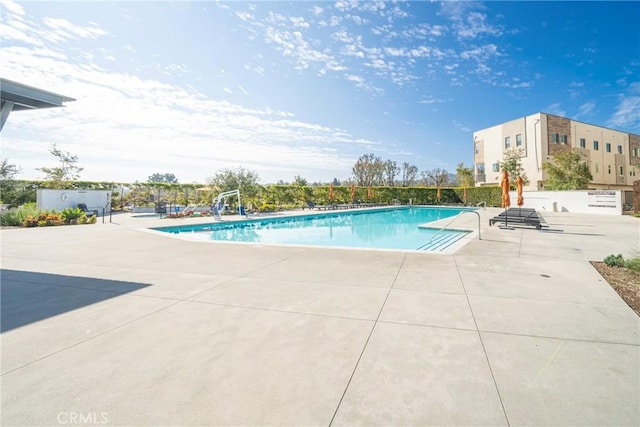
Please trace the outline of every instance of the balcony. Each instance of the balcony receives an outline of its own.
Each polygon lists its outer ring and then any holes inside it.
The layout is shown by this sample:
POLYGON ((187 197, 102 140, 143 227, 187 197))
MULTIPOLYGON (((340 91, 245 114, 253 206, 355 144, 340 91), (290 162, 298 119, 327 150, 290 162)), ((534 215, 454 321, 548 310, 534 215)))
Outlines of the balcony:
POLYGON ((486 174, 476 174, 475 177, 475 182, 478 183, 485 183, 486 181, 486 174))

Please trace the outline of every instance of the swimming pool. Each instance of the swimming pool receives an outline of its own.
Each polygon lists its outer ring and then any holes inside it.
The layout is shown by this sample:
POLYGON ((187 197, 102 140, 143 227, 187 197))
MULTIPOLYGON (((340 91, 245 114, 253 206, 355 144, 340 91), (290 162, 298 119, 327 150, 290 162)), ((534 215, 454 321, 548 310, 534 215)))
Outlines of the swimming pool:
POLYGON ((443 230, 439 227, 429 228, 427 223, 455 216, 464 211, 475 210, 468 208, 439 208, 410 206, 352 211, 342 211, 275 218, 262 218, 184 226, 155 227, 151 230, 177 234, 188 239, 203 240, 245 242, 269 244, 306 245, 336 247, 414 250, 427 251, 444 251, 470 232, 466 230, 443 230))

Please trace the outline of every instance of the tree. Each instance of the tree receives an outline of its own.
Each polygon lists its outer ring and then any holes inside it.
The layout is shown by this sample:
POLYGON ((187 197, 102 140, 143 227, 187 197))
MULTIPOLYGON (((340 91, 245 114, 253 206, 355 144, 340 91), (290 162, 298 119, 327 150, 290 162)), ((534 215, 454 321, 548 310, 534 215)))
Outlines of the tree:
POLYGON ((456 169, 456 178, 459 185, 465 188, 473 187, 475 183, 473 172, 473 168, 466 168, 463 163, 459 163, 456 169))
POLYGON ((307 180, 304 178, 298 175, 297 174, 294 178, 293 185, 302 186, 307 186, 308 184, 307 180))
POLYGON ((372 153, 362 155, 356 162, 353 167, 352 170, 356 184, 360 186, 368 186, 380 183, 382 180, 383 174, 384 162, 372 153))
POLYGON ((515 183, 518 176, 522 178, 523 185, 527 185, 529 181, 525 171, 521 163, 520 151, 513 149, 505 152, 504 157, 504 161, 500 163, 500 168, 502 172, 506 170, 509 176, 510 187, 515 188, 515 183))
POLYGON ((427 184, 432 186, 439 187, 446 186, 449 182, 449 173, 443 169, 436 168, 426 172, 427 184))
POLYGON ((541 168, 547 172, 547 178, 544 184, 545 189, 554 190, 573 190, 586 189, 589 183, 593 178, 588 166, 584 155, 578 150, 574 148, 573 150, 569 150, 563 151, 557 154, 550 160, 544 163, 541 168))
POLYGON ((418 172, 418 167, 411 165, 407 162, 403 162, 402 167, 402 186, 405 187, 414 185, 418 172))
POLYGON ((4 203, 12 204, 15 203, 17 197, 16 190, 16 184, 15 177, 21 170, 18 166, 9 163, 9 158, 0 157, 0 199, 4 203))
POLYGON ((148 182, 153 183, 157 182, 162 183, 178 183, 178 179, 176 178, 174 174, 168 173, 161 174, 159 173, 154 173, 154 174, 148 177, 148 182))
POLYGON ((255 197, 259 191, 259 186, 258 182, 259 178, 258 174, 254 171, 248 170, 240 167, 236 169, 224 169, 217 172, 214 176, 207 179, 207 185, 217 187, 220 192, 239 189, 241 193, 242 197, 255 197))
POLYGON ((0 157, 0 180, 13 180, 18 173, 22 170, 17 166, 9 163, 9 158, 0 157))
POLYGON ((383 184, 389 186, 394 186, 396 177, 399 173, 399 169, 395 161, 388 160, 383 163, 382 174, 383 172, 383 184))
POLYGON ((77 180, 78 179, 83 168, 77 166, 78 160, 78 156, 59 150, 55 142, 50 149, 50 153, 59 161, 60 166, 49 168, 48 167, 36 168, 36 169, 46 174, 45 180, 50 181, 51 188, 58 189, 64 188, 68 182, 77 180))

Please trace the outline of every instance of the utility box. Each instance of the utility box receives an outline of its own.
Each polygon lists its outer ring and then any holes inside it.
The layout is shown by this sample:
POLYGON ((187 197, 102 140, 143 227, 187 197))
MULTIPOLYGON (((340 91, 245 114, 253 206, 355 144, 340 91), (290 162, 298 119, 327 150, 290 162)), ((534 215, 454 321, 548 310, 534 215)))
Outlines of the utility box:
POLYGON ((63 190, 41 189, 37 191, 37 208, 43 210, 53 210, 60 211, 66 208, 77 208, 79 203, 84 203, 89 210, 96 210, 101 215, 110 211, 111 195, 111 191, 103 190, 63 190))

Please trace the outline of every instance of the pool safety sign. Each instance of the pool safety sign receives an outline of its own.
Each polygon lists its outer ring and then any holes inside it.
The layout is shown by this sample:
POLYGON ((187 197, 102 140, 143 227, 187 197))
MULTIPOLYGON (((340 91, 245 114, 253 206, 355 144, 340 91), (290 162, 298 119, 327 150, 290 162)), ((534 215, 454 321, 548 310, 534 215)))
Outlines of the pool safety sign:
POLYGON ((592 191, 588 191, 588 207, 617 208, 616 191, 612 190, 596 190, 592 191))

